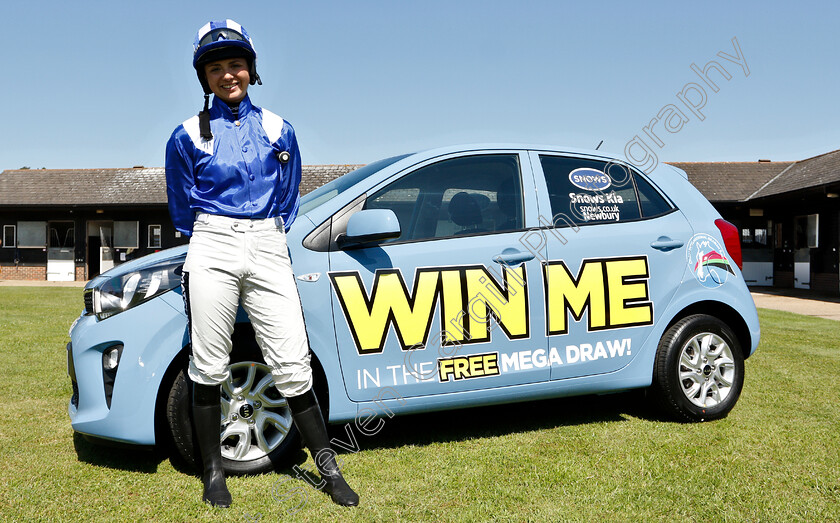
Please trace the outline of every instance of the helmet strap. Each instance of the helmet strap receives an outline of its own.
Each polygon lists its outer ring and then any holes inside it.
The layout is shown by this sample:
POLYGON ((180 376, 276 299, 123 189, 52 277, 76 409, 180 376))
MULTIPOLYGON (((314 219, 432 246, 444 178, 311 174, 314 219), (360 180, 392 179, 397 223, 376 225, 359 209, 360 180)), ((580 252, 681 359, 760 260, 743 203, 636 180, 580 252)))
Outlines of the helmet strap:
POLYGON ((256 85, 254 84, 263 85, 260 77, 256 70, 256 59, 252 57, 248 57, 249 66, 249 70, 250 82, 249 80, 250 85, 256 85))
POLYGON ((199 127, 200 135, 203 140, 211 141, 213 137, 210 126, 209 101, 209 94, 204 94, 204 106, 202 111, 198 114, 199 118, 199 127))

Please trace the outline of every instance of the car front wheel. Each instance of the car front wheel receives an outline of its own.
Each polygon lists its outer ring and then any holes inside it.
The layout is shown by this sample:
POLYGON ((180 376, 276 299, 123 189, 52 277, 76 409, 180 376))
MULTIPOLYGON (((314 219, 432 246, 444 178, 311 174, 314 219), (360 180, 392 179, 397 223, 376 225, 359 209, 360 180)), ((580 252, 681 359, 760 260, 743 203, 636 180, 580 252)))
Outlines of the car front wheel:
POLYGON ((737 402, 742 389, 744 377, 744 359, 740 344, 731 329, 719 319, 708 315, 692 315, 682 319, 668 329, 661 338, 656 355, 651 391, 663 409, 678 420, 695 422, 719 419, 725 417, 737 402))
MULTIPOLYGON (((263 362, 261 356, 252 355, 230 365, 230 378, 222 385, 221 399, 220 439, 224 469, 229 474, 257 474, 269 472, 281 466, 295 450, 300 448, 299 437, 286 401, 276 389, 269 367, 263 362)), ((190 383, 186 370, 180 370, 171 386, 167 404, 167 419, 173 441, 180 455, 192 466, 199 467, 200 459, 192 421, 190 383)))

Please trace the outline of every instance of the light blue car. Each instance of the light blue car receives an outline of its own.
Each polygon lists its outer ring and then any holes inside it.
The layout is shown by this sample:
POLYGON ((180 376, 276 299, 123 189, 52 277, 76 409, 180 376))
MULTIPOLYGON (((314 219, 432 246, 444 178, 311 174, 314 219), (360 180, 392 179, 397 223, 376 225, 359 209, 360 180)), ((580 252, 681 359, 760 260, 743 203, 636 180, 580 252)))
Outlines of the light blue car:
MULTIPOLYGON (((318 394, 331 423, 351 422, 366 435, 378 432, 384 416, 643 388, 676 420, 701 421, 724 417, 735 405, 744 383, 744 361, 760 343, 756 309, 741 274, 739 234, 675 168, 665 165, 649 176, 600 154, 544 146, 480 145, 445 148, 385 159, 353 171, 304 196, 288 242, 305 315, 318 394)), ((67 361, 74 390, 68 409, 74 430, 94 438, 151 446, 170 436, 187 461, 195 460, 185 368, 189 351, 186 319, 179 283, 186 245, 120 265, 90 281, 85 290, 85 311, 72 328, 67 361)), ((234 336, 230 381, 223 386, 221 439, 225 466, 231 474, 269 471, 300 445, 285 400, 275 391, 245 314, 240 312, 234 336)))

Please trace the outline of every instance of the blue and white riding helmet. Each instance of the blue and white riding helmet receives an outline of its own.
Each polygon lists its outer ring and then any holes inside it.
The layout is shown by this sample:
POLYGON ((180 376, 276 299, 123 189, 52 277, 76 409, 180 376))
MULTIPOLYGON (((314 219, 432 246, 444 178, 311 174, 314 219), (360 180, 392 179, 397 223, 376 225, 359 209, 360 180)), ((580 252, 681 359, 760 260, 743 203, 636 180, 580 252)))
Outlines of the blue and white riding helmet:
POLYGON ((228 58, 241 57, 248 61, 249 67, 250 84, 263 84, 256 70, 256 64, 257 54, 251 38, 241 25, 230 19, 225 20, 209 22, 199 29, 194 40, 194 49, 193 64, 205 94, 210 94, 211 90, 204 74, 204 65, 209 62, 228 58))

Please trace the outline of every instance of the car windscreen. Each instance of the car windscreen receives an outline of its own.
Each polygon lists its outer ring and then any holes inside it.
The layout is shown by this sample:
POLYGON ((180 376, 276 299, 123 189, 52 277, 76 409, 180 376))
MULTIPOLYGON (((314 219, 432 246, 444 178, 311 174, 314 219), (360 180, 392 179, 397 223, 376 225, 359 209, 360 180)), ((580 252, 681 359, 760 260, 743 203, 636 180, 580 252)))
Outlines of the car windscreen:
POLYGON ((383 159, 369 164, 341 176, 316 189, 302 197, 299 207, 298 214, 302 215, 321 205, 354 185, 363 179, 411 155, 409 154, 404 154, 383 159))

